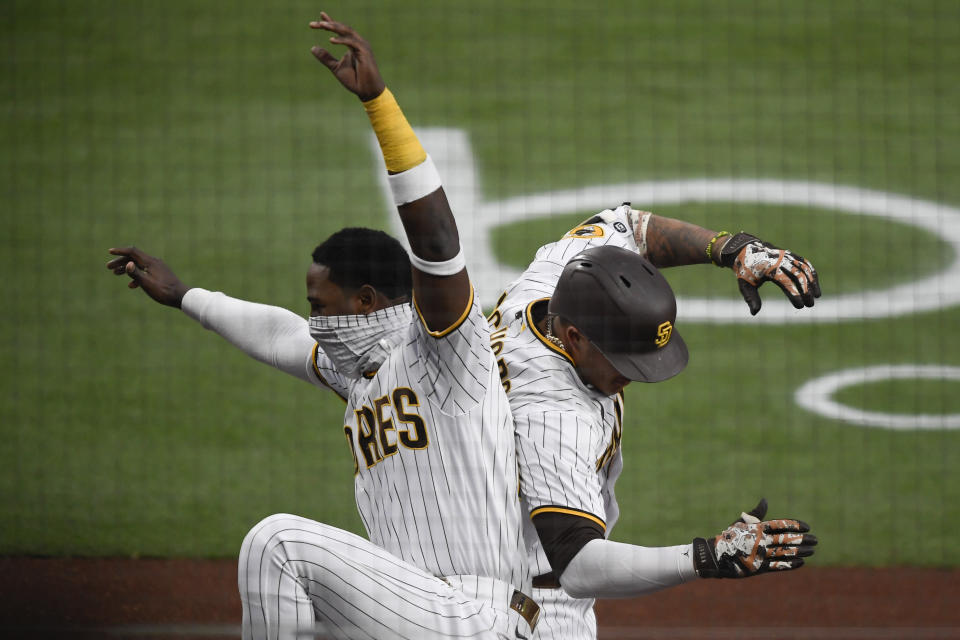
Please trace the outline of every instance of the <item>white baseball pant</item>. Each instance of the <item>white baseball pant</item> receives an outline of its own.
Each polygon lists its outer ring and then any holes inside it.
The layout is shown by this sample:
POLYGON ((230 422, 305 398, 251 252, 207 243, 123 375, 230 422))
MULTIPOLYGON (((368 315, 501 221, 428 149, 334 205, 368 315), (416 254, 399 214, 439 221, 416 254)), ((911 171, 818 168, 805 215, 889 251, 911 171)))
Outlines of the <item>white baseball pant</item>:
POLYGON ((357 638, 383 640, 423 640, 463 638, 515 640, 532 636, 528 623, 515 611, 509 608, 509 585, 492 580, 502 586, 494 603, 471 598, 450 584, 394 556, 361 537, 319 522, 287 514, 278 514, 265 518, 247 534, 240 552, 238 580, 243 608, 243 639, 291 640, 295 638, 357 638))

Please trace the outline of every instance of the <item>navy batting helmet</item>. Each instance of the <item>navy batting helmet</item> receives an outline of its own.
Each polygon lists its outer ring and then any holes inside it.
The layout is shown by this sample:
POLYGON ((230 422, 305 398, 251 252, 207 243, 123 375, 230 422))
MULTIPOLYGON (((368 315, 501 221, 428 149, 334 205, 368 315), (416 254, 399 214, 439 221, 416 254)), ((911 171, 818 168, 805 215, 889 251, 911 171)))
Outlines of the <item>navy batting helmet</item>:
POLYGON ((659 270, 637 253, 614 246, 602 246, 589 249, 577 255, 566 264, 549 305, 549 313, 562 317, 580 330, 622 375, 634 381, 659 382, 678 374, 688 363, 687 347, 674 327, 676 316, 676 301, 673 291, 659 270))

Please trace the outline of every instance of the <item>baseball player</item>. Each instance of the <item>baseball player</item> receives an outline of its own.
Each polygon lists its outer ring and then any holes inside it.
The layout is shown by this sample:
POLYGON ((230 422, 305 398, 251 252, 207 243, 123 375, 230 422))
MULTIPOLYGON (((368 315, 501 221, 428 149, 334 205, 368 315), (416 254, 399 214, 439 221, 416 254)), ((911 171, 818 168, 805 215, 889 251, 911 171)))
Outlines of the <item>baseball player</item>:
POLYGON ((676 304, 673 292, 657 268, 709 261, 735 270, 743 296, 754 314, 761 308, 757 287, 768 279, 776 282, 796 307, 812 306, 820 293, 816 272, 806 260, 743 233, 732 236, 623 206, 604 211, 568 232, 560 241, 542 247, 526 271, 506 289, 489 318, 493 349, 515 421, 522 496, 530 516, 525 529, 535 573, 533 596, 543 608, 536 638, 595 639, 594 598, 635 596, 703 577, 744 577, 771 570, 798 568, 817 542, 806 524, 795 520, 762 521, 767 510, 765 500, 717 537, 664 548, 646 548, 607 540, 620 512, 613 488, 623 465, 620 443, 624 418, 623 387, 631 381, 658 382, 678 374, 688 362, 687 348, 675 329, 676 304))
POLYGON ((412 247, 410 259, 396 241, 371 230, 345 229, 316 248, 307 275, 310 321, 283 309, 250 303, 183 284, 161 261, 134 248, 110 249, 116 257, 107 266, 161 303, 176 307, 256 358, 319 387, 330 388, 347 402, 343 430, 354 461, 355 497, 369 540, 306 518, 281 513, 264 519, 247 534, 240 552, 238 579, 243 604, 243 638, 293 638, 318 633, 337 638, 419 639, 452 638, 530 638, 539 608, 529 597, 530 574, 523 541, 513 424, 489 340, 489 332, 466 272, 455 224, 436 170, 380 76, 369 45, 354 30, 324 14, 309 26, 334 33, 331 42, 348 47, 340 60, 318 46, 312 52, 363 103, 381 146, 395 199, 412 247))

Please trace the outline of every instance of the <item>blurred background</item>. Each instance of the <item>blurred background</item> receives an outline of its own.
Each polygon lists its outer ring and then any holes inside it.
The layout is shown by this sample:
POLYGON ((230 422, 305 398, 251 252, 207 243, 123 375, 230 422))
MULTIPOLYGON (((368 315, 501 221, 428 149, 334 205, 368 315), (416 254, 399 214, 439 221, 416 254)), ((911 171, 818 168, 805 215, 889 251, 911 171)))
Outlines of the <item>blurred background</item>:
POLYGON ((356 0, 351 2, 23 1, 2 2, 0 229, 3 312, 0 316, 0 555, 235 557, 247 529, 268 513, 291 512, 362 533, 353 500, 351 455, 342 437, 343 402, 249 359, 175 309, 160 307, 105 269, 108 248, 132 243, 165 260, 186 283, 307 314, 304 279, 313 247, 342 226, 392 227, 364 110, 309 53, 324 37, 306 26, 322 9, 356 27, 373 45, 383 75, 415 128, 431 130, 429 152, 467 159, 477 183, 449 185, 474 204, 456 210, 463 233, 490 247, 503 272, 487 271, 477 287, 488 301, 544 245, 603 207, 622 202, 717 229, 746 230, 809 258, 820 272, 824 304, 801 312, 779 309, 781 293, 769 284, 761 290, 766 307, 752 320, 729 272, 704 265, 665 273, 681 297, 742 306, 740 319, 715 322, 682 311, 677 324, 692 353, 689 368, 669 383, 628 386, 623 441, 625 469, 617 488, 622 515, 613 538, 645 545, 678 544, 713 532, 765 495, 773 516, 799 517, 813 524, 821 543, 814 562, 820 566, 957 566, 960 487, 959 281, 936 275, 955 267, 960 198, 960 4, 949 0, 859 1, 470 2, 356 0), (832 399, 850 408, 907 417, 907 429, 866 426, 802 409, 794 395, 807 382, 841 370, 887 365, 937 365, 931 378, 885 376, 837 389, 832 399), (749 180, 814 183, 838 204, 748 201, 749 180), (550 210, 497 216, 499 204, 539 194, 557 198, 550 210), (741 196, 739 201, 689 192, 675 181, 717 179, 741 196), (612 184, 606 204, 555 194, 612 184), (934 428, 909 428, 910 415, 934 415, 934 428), (673 180, 671 203, 657 185, 673 180), (850 295, 842 311, 827 300, 850 295))

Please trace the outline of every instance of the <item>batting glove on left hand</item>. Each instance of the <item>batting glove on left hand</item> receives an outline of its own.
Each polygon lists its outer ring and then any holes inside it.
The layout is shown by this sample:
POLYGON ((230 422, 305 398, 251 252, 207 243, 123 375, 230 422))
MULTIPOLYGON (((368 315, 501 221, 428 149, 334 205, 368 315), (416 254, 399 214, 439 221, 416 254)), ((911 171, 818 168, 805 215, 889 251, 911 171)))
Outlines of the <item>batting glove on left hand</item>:
MULTIPOLYGON (((770 571, 779 571, 800 568, 804 563, 803 558, 813 555, 817 540, 815 536, 807 533, 810 529, 809 525, 799 520, 782 520, 761 521, 751 514, 759 511, 759 507, 750 513, 746 514, 713 539, 696 538, 693 543, 695 569, 700 577, 739 578, 749 577, 770 571)), ((764 513, 767 504, 761 501, 764 513)))
POLYGON ((749 308, 752 315, 756 315, 761 307, 761 302, 757 289, 764 281, 772 281, 779 286, 795 308, 813 307, 815 298, 820 298, 821 292, 817 273, 811 264, 804 258, 765 242, 749 234, 741 232, 730 238, 722 247, 719 257, 719 264, 733 269, 737 277, 740 291, 749 308))

